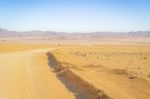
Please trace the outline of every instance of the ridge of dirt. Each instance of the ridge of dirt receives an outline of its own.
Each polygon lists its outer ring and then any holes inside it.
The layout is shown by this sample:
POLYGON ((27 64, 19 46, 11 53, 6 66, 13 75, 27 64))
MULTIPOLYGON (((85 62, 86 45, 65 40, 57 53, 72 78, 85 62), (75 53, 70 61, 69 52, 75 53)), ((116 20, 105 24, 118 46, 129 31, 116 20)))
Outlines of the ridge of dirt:
POLYGON ((79 94, 78 96, 77 94, 77 99, 82 99, 81 96, 84 97, 86 97, 86 99, 112 99, 112 98, 108 96, 105 92, 100 89, 96 88, 93 84, 91 84, 78 75, 70 68, 61 64, 59 61, 60 60, 57 60, 53 54, 54 53, 48 52, 47 54, 49 62, 48 63, 50 67, 54 69, 54 70, 57 74, 57 76, 62 82, 63 83, 65 84, 68 89, 75 93, 79 94))

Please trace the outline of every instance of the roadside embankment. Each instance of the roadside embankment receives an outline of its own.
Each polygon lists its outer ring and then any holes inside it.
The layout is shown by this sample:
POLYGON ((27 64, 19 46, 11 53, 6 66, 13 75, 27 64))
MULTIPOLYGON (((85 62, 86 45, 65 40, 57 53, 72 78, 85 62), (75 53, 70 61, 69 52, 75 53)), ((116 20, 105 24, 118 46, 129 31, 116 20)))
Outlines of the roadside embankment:
MULTIPOLYGON (((96 88, 96 87, 85 80, 79 75, 75 72, 74 72, 73 68, 67 67, 69 66, 65 66, 60 62, 58 61, 60 60, 57 60, 53 53, 49 52, 47 53, 49 61, 48 63, 50 67, 54 69, 54 70, 57 74, 57 76, 62 82, 63 83, 65 84, 68 89, 72 91, 77 93, 79 95, 76 95, 80 97, 83 96, 88 97, 88 99, 112 99, 100 89, 96 88)), ((80 99, 82 98, 77 98, 80 99)))

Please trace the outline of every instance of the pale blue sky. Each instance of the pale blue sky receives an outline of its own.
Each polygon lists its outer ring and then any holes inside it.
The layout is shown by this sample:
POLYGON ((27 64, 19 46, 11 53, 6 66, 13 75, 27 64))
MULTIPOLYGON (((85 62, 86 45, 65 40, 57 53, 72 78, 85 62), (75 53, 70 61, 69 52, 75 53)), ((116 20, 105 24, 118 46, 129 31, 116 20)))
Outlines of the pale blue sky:
POLYGON ((5 29, 21 31, 36 30, 44 30, 42 31, 48 30, 52 31, 73 32, 86 32, 107 31, 145 31, 150 30, 150 0, 0 0, 0 28, 5 28, 5 29))

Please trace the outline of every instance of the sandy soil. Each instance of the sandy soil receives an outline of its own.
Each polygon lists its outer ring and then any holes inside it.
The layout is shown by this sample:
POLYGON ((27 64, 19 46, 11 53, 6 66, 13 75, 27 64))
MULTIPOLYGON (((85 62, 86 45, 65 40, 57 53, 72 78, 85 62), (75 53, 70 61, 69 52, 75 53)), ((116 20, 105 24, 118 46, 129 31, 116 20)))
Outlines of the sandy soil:
POLYGON ((97 88, 103 91, 104 91, 104 93, 112 98, 117 99, 150 99, 150 46, 134 45, 112 45, 100 46, 96 45, 98 46, 87 47, 83 46, 77 47, 63 47, 54 51, 53 53, 56 58, 59 62, 63 68, 66 68, 73 72, 80 77, 97 88))
POLYGON ((34 50, 36 49, 32 50, 16 52, 2 53, 0 55, 0 99, 75 99, 75 96, 70 92, 68 90, 57 78, 55 74, 53 72, 49 67, 47 63, 48 63, 47 55, 45 54, 46 52, 52 50, 50 49, 42 49, 34 50))
POLYGON ((128 44, 123 45, 119 44, 115 45, 91 45, 87 44, 81 45, 62 45, 60 46, 48 44, 20 44, 0 43, 0 99, 112 99, 150 99, 150 45, 126 45, 128 44))

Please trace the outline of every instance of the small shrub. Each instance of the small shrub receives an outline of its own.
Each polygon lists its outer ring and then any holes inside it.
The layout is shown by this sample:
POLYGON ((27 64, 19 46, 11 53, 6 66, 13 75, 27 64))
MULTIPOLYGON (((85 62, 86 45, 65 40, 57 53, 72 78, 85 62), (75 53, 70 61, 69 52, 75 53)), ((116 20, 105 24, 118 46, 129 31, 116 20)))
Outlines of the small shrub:
POLYGON ((144 57, 145 61, 147 58, 148 57, 144 57))

